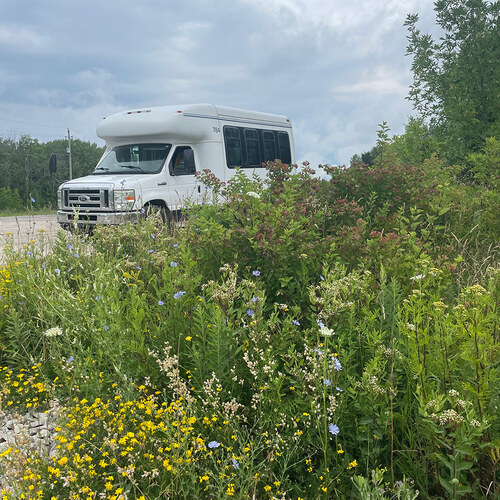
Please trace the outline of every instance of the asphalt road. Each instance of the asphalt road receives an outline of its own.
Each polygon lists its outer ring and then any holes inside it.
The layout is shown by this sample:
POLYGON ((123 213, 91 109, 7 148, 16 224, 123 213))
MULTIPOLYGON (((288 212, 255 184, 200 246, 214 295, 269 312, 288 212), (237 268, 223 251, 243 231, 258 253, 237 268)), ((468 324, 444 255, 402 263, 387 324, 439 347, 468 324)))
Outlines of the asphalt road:
POLYGON ((53 243, 60 228, 55 215, 35 215, 31 216, 18 216, 0 217, 0 265, 5 265, 5 245, 12 245, 14 250, 31 251, 31 247, 36 247, 38 251, 47 252, 53 243))

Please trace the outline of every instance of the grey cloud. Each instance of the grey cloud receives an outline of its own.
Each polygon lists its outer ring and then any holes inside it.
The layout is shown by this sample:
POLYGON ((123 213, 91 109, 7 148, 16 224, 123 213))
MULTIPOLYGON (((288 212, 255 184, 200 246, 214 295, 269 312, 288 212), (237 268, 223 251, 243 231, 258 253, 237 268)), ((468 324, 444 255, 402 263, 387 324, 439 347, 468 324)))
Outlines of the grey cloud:
POLYGON ((294 123, 298 157, 313 162, 344 163, 355 153, 369 149, 375 142, 377 124, 386 119, 396 134, 411 111, 404 97, 409 81, 409 60, 405 58, 405 32, 402 24, 407 13, 425 9, 423 19, 432 22, 432 0, 345 1, 335 0, 187 0, 183 2, 152 0, 133 2, 129 0, 100 2, 94 0, 66 2, 59 0, 8 2, 0 0, 2 15, 0 25, 0 134, 12 126, 45 139, 51 132, 59 134, 69 127, 88 139, 96 141, 95 128, 101 117, 124 108, 192 102, 211 102, 289 115, 294 123), (14 120, 49 125, 57 128, 15 125, 14 120))

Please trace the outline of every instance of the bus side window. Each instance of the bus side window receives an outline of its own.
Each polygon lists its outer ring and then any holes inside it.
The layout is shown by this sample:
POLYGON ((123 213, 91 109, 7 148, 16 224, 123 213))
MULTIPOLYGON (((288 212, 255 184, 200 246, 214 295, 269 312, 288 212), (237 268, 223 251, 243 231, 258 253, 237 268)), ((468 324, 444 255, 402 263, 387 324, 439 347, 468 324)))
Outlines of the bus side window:
POLYGON ((276 151, 276 144, 274 132, 269 130, 262 130, 263 155, 263 162, 273 161, 277 158, 276 151))
POLYGON ((194 175, 196 171, 194 156, 194 152, 191 147, 187 146, 181 146, 176 148, 173 155, 169 165, 169 172, 171 176, 188 175, 194 175))
POLYGON ((230 168, 239 167, 243 165, 242 151, 242 147, 240 134, 240 130, 238 127, 234 127, 224 126, 224 136, 226 155, 227 166, 230 168))
POLYGON ((289 138, 288 134, 284 132, 278 132, 278 138, 279 158, 283 163, 287 164, 291 164, 291 154, 289 138))
POLYGON ((246 158, 246 162, 245 166, 250 167, 260 167, 262 162, 261 158, 258 135, 257 130, 253 129, 245 128, 244 131, 245 148, 246 158))

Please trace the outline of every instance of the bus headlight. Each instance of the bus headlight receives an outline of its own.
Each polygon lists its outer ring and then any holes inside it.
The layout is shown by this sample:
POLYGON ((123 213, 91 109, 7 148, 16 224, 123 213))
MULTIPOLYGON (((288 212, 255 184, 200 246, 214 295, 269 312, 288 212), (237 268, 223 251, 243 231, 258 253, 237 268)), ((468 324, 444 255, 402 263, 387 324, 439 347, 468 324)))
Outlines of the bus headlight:
POLYGON ((58 209, 62 209, 62 190, 60 189, 58 189, 57 194, 57 201, 58 209))
POLYGON ((128 211, 132 209, 134 205, 135 201, 135 190, 114 190, 114 209, 118 211, 128 211))

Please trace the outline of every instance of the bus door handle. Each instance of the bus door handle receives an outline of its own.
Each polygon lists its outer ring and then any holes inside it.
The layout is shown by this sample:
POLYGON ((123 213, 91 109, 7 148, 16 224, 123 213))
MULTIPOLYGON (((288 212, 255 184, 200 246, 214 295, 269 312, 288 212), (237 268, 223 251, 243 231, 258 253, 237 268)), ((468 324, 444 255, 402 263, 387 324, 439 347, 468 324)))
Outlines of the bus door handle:
POLYGON ((165 185, 168 183, 166 182, 158 182, 157 185, 160 186, 165 185))

